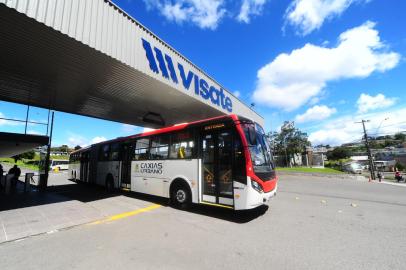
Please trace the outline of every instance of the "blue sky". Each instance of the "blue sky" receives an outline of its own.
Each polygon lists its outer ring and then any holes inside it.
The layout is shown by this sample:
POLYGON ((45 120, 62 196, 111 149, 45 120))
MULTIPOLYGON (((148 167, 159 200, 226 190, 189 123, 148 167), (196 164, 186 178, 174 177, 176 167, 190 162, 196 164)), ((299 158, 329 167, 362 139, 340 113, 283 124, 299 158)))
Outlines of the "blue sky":
MULTIPOLYGON (((248 104, 254 102, 256 110, 266 119, 266 131, 278 129, 284 120, 294 120, 297 127, 308 133, 313 145, 322 143, 334 145, 361 140, 361 125, 353 123, 362 119, 371 119, 366 128, 372 134, 387 134, 406 130, 406 67, 405 63, 406 47, 406 32, 405 1, 359 0, 298 0, 294 1, 278 0, 116 0, 114 2, 205 71, 248 104)), ((56 112, 53 144, 85 145, 97 141, 140 132, 143 128, 56 112)), ((3 117, 14 118, 25 118, 26 107, 0 101, 0 111, 3 117)), ((25 125, 16 125, 6 121, 0 121, 1 131, 24 131, 25 125)), ((43 121, 47 119, 47 110, 31 109, 30 120, 43 121)), ((30 133, 43 133, 44 128, 37 125, 26 128, 30 133)))

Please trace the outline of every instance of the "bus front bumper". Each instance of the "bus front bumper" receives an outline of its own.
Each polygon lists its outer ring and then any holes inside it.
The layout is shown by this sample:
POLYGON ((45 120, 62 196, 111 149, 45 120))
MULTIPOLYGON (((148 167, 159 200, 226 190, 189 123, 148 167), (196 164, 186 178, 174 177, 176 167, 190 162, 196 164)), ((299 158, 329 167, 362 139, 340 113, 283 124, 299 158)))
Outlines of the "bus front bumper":
POLYGON ((270 199, 276 195, 278 186, 277 187, 277 183, 275 187, 272 191, 268 192, 266 192, 260 193, 256 191, 251 193, 250 199, 249 202, 247 210, 248 209, 252 209, 262 205, 267 205, 270 201, 270 199))

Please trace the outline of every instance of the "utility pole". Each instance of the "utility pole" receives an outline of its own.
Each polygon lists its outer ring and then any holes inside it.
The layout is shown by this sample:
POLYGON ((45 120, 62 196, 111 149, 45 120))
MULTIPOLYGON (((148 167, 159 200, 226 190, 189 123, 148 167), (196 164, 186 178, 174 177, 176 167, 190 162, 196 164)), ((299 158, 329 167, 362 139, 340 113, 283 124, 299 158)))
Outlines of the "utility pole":
POLYGON ((54 111, 52 111, 51 119, 51 126, 49 139, 48 144, 47 152, 45 162, 45 178, 43 183, 42 184, 42 189, 45 190, 47 186, 48 182, 49 173, 50 159, 51 144, 53 132, 54 116, 54 111))
POLYGON ((371 152, 369 144, 368 136, 366 131, 365 124, 365 123, 371 121, 369 120, 363 120, 360 122, 355 122, 358 123, 362 123, 363 127, 364 134, 365 144, 367 151, 369 162, 369 167, 372 181, 373 180, 375 180, 374 166, 371 152))

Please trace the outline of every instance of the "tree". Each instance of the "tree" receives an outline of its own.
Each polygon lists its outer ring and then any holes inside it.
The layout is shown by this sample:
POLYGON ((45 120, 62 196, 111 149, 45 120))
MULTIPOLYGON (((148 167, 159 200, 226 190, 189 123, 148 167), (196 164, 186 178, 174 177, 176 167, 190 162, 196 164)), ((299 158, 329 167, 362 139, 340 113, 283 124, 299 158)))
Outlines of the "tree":
POLYGON ((14 159, 15 163, 19 160, 24 159, 34 159, 35 155, 35 151, 33 150, 17 155, 13 156, 12 158, 14 159))
POLYGON ((308 141, 308 137, 307 133, 303 132, 293 126, 293 125, 283 129, 279 133, 275 132, 270 135, 273 141, 274 149, 274 153, 281 156, 285 156, 286 154, 286 159, 290 159, 292 155, 305 152, 306 148, 312 144, 308 141))
POLYGON ((343 147, 336 147, 334 150, 330 151, 327 152, 327 156, 328 160, 336 160, 348 158, 350 157, 351 153, 347 148, 343 147))
POLYGON ((402 133, 396 133, 394 136, 395 140, 399 140, 403 142, 406 141, 406 134, 402 133))
POLYGON ((80 150, 82 147, 78 145, 74 147, 75 152, 76 150, 80 150))

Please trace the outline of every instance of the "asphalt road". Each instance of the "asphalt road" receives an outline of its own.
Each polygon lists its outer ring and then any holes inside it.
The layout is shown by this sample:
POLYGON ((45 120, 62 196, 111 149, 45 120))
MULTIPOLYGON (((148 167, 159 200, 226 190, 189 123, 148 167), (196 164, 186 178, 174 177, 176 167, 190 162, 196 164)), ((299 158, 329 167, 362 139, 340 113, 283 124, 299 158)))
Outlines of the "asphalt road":
POLYGON ((150 211, 120 219, 96 224, 80 226, 50 234, 46 234, 0 245, 0 269, 173 269, 349 269, 406 269, 406 188, 376 183, 358 182, 354 180, 312 178, 300 176, 282 176, 277 197, 272 200, 269 208, 262 208, 252 212, 233 213, 222 209, 202 207, 195 207, 189 212, 176 210, 164 205, 150 211))

